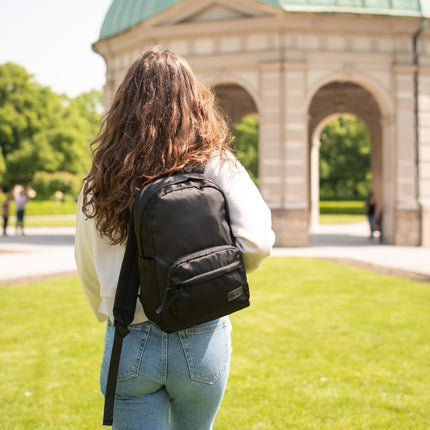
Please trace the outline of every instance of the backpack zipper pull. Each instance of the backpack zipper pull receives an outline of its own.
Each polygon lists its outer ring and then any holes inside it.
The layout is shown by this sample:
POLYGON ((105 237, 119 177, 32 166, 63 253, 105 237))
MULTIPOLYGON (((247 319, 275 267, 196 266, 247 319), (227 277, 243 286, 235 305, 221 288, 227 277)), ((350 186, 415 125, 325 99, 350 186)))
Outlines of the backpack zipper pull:
POLYGON ((177 288, 173 291, 171 287, 167 287, 161 305, 156 309, 156 313, 159 314, 166 308, 170 307, 176 300, 181 294, 183 290, 181 287, 177 288))
POLYGON ((166 304, 168 295, 170 291, 169 289, 166 289, 161 305, 156 309, 156 312, 157 314, 161 314, 166 304))

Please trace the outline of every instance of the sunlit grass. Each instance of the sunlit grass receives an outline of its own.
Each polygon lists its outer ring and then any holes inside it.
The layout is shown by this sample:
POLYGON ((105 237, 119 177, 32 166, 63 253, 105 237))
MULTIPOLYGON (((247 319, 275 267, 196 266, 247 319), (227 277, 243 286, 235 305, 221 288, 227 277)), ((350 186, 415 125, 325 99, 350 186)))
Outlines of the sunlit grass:
POLYGON ((366 216, 362 214, 363 215, 355 214, 319 214, 319 224, 344 224, 353 223, 366 222, 367 220, 366 216))
MULTIPOLYGON (((26 227, 74 227, 76 223, 76 217, 75 213, 70 215, 56 215, 48 216, 50 215, 32 216, 26 216, 24 221, 26 227)), ((16 224, 16 216, 11 216, 9 222, 10 228, 14 228, 16 224)))
MULTIPOLYGON (((428 334, 430 330, 430 285, 311 259, 287 258, 271 258, 254 274, 249 277, 252 292, 251 307, 233 315, 233 357, 229 383, 214 429, 219 430, 349 429, 354 430, 374 429, 425 430, 430 422, 430 367, 428 334)), ((104 326, 95 321, 76 277, 23 285, 0 288, 0 414, 0 429, 20 430, 35 429, 101 429, 103 398, 98 389, 98 376, 102 350, 104 326)))
MULTIPOLYGON (((72 201, 61 203, 56 203, 52 201, 30 201, 27 206, 25 220, 25 225, 29 227, 50 227, 75 226, 76 203, 72 201)), ((321 202, 321 213, 318 220, 322 224, 338 224, 362 222, 367 220, 361 208, 361 202, 321 202), (336 204, 339 206, 336 210, 336 204), (358 211, 362 212, 354 213, 358 211)), ((11 227, 15 225, 15 213, 12 205, 11 210, 10 223, 11 227)))

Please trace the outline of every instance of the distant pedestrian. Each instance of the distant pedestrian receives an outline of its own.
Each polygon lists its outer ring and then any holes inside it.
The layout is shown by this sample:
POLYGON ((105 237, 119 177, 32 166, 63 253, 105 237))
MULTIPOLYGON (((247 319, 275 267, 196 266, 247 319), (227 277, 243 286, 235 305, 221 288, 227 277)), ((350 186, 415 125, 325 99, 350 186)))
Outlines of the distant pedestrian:
POLYGON ((7 236, 7 229, 9 217, 10 209, 11 192, 7 192, 6 198, 2 203, 2 207, 3 227, 3 236, 7 236))
POLYGON ((28 200, 27 196, 24 190, 22 190, 16 197, 15 195, 16 213, 16 218, 17 216, 16 225, 16 233, 20 232, 22 236, 23 234, 24 236, 24 218, 25 206, 28 200))
POLYGON ((370 230, 370 238, 374 238, 375 226, 376 201, 375 197, 373 192, 371 192, 368 198, 365 203, 365 209, 369 224, 370 230))

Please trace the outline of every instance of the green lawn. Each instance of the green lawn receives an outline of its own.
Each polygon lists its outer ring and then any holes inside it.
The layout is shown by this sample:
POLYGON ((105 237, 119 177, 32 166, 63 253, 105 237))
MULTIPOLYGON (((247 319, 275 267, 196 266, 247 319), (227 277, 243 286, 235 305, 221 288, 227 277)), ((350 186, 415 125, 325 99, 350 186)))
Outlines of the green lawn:
POLYGON ((323 200, 319 202, 320 214, 352 214, 361 215, 365 213, 364 205, 364 201, 327 201, 323 200))
MULTIPOLYGON (((31 200, 27 205, 26 210, 25 225, 28 227, 46 227, 75 226, 76 202, 69 200, 65 202, 59 203, 52 201, 41 201, 31 200)), ((362 202, 350 201, 341 201, 337 202, 327 201, 320 201, 320 215, 319 220, 321 224, 339 224, 361 222, 366 221, 362 202)), ((10 225, 13 229, 15 225, 15 212, 14 205, 12 202, 11 209, 10 225)))
POLYGON ((319 214, 319 224, 345 224, 352 223, 367 222, 367 218, 363 213, 362 215, 356 214, 319 214))
MULTIPOLYGON (((367 430, 424 430, 430 427, 430 341, 430 285, 312 259, 288 258, 270 258, 250 279, 253 303, 250 308, 233 315, 233 354, 231 374, 226 394, 215 424, 214 430, 335 429, 367 430)), ((0 429, 20 430, 35 429, 101 429, 103 399, 98 388, 98 374, 103 345, 103 325, 96 322, 89 309, 77 278, 64 278, 40 283, 0 288, 1 327, 0 340, 0 429)))
MULTIPOLYGON (((66 227, 75 225, 76 202, 70 199, 64 202, 46 201, 31 200, 27 203, 25 211, 25 227, 66 227)), ((10 219, 9 224, 12 230, 15 226, 16 219, 15 214, 15 205, 13 201, 11 201, 10 212, 10 219)))
MULTIPOLYGON (((25 227, 74 227, 76 223, 76 214, 63 215, 43 215, 39 216, 37 215, 33 215, 25 216, 25 227)), ((11 216, 9 220, 9 224, 12 231, 15 227, 16 223, 16 216, 11 216)))

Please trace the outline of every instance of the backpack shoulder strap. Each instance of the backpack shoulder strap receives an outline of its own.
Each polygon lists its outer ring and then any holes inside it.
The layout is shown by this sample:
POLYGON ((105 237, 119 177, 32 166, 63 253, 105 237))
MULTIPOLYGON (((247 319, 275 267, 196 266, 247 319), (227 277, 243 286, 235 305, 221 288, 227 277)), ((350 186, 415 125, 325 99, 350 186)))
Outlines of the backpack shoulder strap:
POLYGON ((133 211, 131 211, 129 226, 127 243, 116 292, 113 312, 115 319, 115 334, 109 368, 105 399, 103 425, 111 426, 113 422, 113 413, 119 363, 123 342, 123 338, 127 336, 129 332, 127 326, 133 321, 138 293, 139 281, 137 262, 137 245, 134 228, 133 211))
POLYGON ((135 233, 133 211, 132 209, 130 212, 130 219, 128 229, 128 235, 126 248, 120 272, 115 298, 113 312, 116 327, 121 326, 128 326, 133 321, 134 317, 139 286, 138 264, 137 251, 137 242, 135 233))

